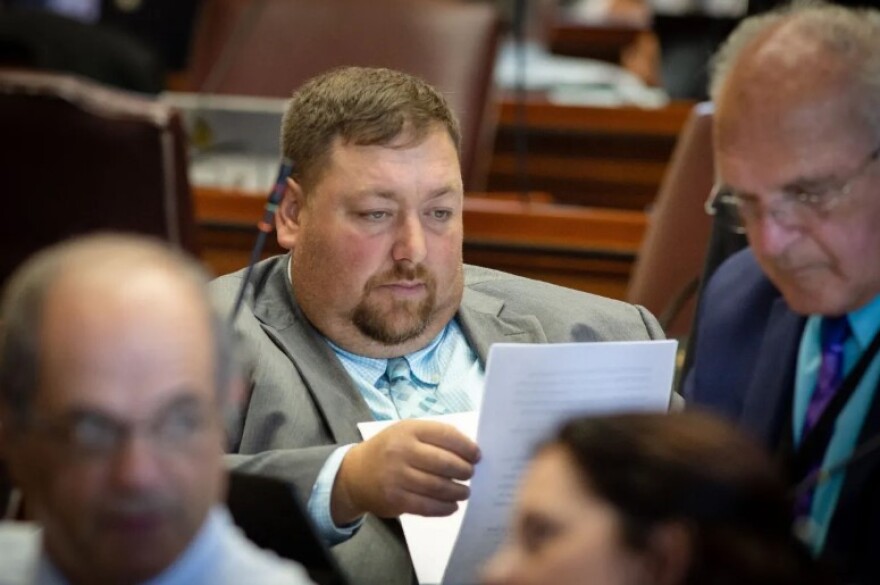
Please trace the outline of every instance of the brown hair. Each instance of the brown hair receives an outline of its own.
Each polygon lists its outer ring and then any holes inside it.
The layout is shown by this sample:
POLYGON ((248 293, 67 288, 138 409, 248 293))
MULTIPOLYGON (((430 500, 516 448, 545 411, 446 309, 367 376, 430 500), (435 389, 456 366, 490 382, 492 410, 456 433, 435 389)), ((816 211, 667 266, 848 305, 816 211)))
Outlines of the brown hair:
POLYGON ((614 506, 621 519, 625 546, 641 552, 648 548, 653 528, 669 523, 681 523, 691 532, 692 561, 683 585, 787 585, 827 583, 822 572, 816 570, 804 547, 794 537, 791 530, 790 504, 784 484, 766 453, 727 424, 705 414, 691 412, 672 414, 631 414, 573 420, 563 427, 552 445, 562 446, 570 455, 587 489, 614 506))
POLYGON ((294 165, 293 176, 306 191, 317 183, 326 165, 333 142, 338 137, 347 143, 358 145, 386 145, 406 134, 410 144, 418 144, 434 126, 439 125, 446 130, 460 154, 460 131, 458 123, 445 99, 432 87, 419 78, 393 70, 377 68, 347 67, 333 70, 310 80, 294 93, 285 113, 282 126, 282 152, 294 165))

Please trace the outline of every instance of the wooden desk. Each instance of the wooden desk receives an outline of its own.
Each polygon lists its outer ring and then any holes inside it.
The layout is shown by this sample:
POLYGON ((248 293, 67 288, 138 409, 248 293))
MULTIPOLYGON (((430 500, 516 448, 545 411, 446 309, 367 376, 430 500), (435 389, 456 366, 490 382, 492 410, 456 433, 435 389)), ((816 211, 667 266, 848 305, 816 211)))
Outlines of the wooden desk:
MULTIPOLYGON (((650 205, 657 193, 679 133, 693 106, 692 102, 673 102, 661 109, 644 109, 633 107, 612 108, 556 105, 537 98, 530 98, 523 108, 528 140, 528 190, 549 192, 556 202, 587 206, 637 210, 644 210, 650 205)), ((517 168, 516 139, 519 106, 511 100, 502 101, 488 184, 488 191, 518 191, 521 187, 517 168)))
MULTIPOLYGON (((630 272, 645 230, 645 214, 632 211, 589 209, 538 202, 525 202, 508 198, 467 196, 464 208, 464 257, 466 262, 493 268, 615 298, 623 298, 630 272)), ((215 274, 223 274, 246 266, 255 235, 255 225, 262 213, 264 197, 244 193, 197 188, 193 191, 202 259, 215 274)), ((271 235, 264 256, 282 252, 271 235)))
POLYGON ((619 22, 593 23, 567 18, 561 18, 550 28, 548 36, 548 45, 552 53, 602 60, 617 64, 621 64, 621 57, 624 50, 634 43, 640 34, 651 28, 649 26, 628 22, 619 22))

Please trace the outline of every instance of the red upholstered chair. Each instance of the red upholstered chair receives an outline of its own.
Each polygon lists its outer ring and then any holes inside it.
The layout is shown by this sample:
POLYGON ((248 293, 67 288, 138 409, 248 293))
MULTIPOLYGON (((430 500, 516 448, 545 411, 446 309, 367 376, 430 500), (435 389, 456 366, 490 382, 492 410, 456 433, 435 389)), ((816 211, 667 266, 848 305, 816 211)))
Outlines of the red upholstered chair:
POLYGON ((208 0, 203 8, 196 31, 191 62, 193 88, 209 93, 286 97, 307 79, 332 68, 347 65, 389 67, 420 76, 444 93, 461 121, 463 140, 463 173, 468 190, 479 190, 484 186, 495 121, 490 92, 499 28, 497 15, 493 6, 444 0, 208 0))
POLYGON ((0 215, 0 284, 28 254, 71 235, 98 230, 132 231, 158 236, 190 251, 195 251, 195 230, 188 182, 185 143, 179 115, 168 106, 152 100, 71 76, 0 69, 0 134, 2 141, 4 214, 0 215))
POLYGON ((681 132, 657 198, 650 214, 648 228, 630 280, 627 295, 629 301, 643 305, 657 315, 670 337, 684 337, 689 332, 695 309, 698 280, 702 269, 711 227, 711 217, 705 213, 704 204, 714 182, 714 166, 712 150, 712 106, 709 102, 696 105, 681 132))

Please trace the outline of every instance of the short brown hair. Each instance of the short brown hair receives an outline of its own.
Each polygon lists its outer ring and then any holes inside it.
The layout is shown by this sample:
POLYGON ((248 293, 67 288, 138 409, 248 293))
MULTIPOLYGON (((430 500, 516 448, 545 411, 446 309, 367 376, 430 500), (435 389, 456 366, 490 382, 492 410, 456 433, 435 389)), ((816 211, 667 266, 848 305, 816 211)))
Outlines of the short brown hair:
POLYGON ((437 124, 446 129, 460 155, 460 131, 458 123, 447 102, 439 92, 421 79, 398 71, 378 68, 346 67, 333 70, 310 80, 294 93, 285 113, 282 126, 282 152, 294 165, 293 176, 306 191, 316 184, 325 166, 334 140, 339 137, 347 143, 358 145, 386 145, 405 133, 411 137, 412 143, 418 143, 437 124))

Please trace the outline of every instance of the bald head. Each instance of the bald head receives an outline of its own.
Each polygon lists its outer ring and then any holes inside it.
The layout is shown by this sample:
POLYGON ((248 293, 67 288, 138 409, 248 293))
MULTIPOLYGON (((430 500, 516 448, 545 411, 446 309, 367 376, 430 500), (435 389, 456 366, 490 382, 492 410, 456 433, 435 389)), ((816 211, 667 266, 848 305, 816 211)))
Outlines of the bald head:
POLYGON ((811 92, 815 87, 823 84, 837 90, 842 88, 858 110, 856 114, 874 130, 880 131, 880 11, 869 9, 850 9, 820 2, 807 1, 794 3, 781 9, 745 20, 731 35, 713 60, 710 94, 717 107, 732 100, 756 104, 768 101, 787 103, 801 92, 811 92))
POLYGON ((225 327, 213 315, 207 297, 207 276, 197 263, 159 241, 143 237, 107 234, 80 238, 62 243, 34 255, 12 275, 6 285, 0 309, 0 401, 7 416, 19 421, 26 418, 38 386, 43 333, 47 327, 62 328, 75 332, 76 327, 70 316, 56 315, 60 303, 79 303, 80 309, 101 312, 112 303, 119 308, 128 307, 148 315, 165 305, 173 290, 179 293, 186 311, 193 313, 207 325, 210 335, 205 339, 214 352, 217 390, 222 392, 228 385, 232 376, 232 352, 225 327), (46 313, 51 307, 55 317, 49 320, 46 313))

